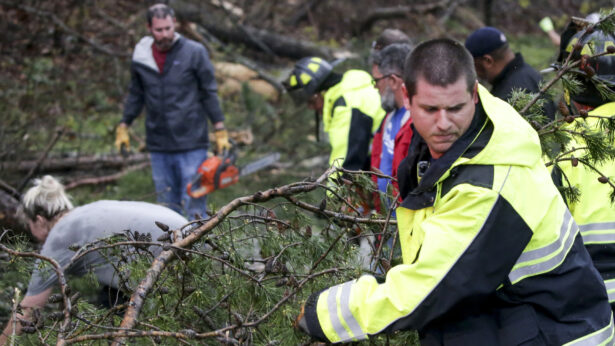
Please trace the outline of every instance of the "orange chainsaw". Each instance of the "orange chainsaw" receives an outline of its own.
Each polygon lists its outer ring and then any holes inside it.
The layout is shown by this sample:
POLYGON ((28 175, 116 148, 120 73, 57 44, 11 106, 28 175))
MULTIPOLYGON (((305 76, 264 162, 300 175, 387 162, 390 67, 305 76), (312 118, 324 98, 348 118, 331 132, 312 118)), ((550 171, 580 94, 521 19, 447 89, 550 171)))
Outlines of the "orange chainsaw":
POLYGON ((208 158, 198 167, 197 172, 190 183, 187 186, 187 194, 193 198, 200 198, 216 190, 224 188, 237 183, 240 177, 246 175, 250 174, 269 166, 279 160, 280 154, 276 152, 252 162, 240 168, 235 165, 236 157, 235 151, 231 149, 222 156, 215 155, 208 158))

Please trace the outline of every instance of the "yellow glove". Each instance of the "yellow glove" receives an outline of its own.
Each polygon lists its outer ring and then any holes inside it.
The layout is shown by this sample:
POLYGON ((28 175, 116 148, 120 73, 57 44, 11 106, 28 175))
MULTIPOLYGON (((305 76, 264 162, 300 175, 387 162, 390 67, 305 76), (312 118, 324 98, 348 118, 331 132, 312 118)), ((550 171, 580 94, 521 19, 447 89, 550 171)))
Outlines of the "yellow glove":
POLYGON ((130 141, 129 137, 128 128, 125 126, 121 125, 116 128, 116 139, 114 144, 119 153, 121 153, 123 149, 127 153, 130 149, 130 141))
POLYGON ((539 23, 540 28, 545 32, 548 32, 554 30, 554 28, 552 20, 551 21, 550 17, 544 17, 539 23))
POLYGON ((216 146, 216 150, 218 154, 219 154, 223 153, 226 149, 226 151, 230 150, 232 146, 230 142, 229 143, 228 133, 226 129, 219 129, 214 131, 216 146))

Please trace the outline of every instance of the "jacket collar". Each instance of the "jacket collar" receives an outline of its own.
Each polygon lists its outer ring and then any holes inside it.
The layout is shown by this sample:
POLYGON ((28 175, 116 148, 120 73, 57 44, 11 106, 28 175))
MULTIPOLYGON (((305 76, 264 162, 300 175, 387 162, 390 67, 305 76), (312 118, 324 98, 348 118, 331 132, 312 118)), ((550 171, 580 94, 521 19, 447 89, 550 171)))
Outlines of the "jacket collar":
POLYGON ((469 128, 451 147, 442 157, 432 161, 427 144, 418 132, 414 130, 414 125, 411 125, 413 129, 413 136, 410 146, 408 155, 400 165, 398 173, 400 192, 404 199, 401 206, 410 209, 417 210, 433 205, 436 192, 435 185, 461 156, 471 158, 481 151, 487 144, 493 132, 493 128, 480 102, 476 106, 475 114, 469 128), (420 161, 430 162, 429 166, 419 181, 417 170, 420 161))
MULTIPOLYGON (((137 44, 133 52, 132 61, 146 66, 158 72, 158 67, 153 56, 152 47, 154 40, 152 36, 144 36, 137 44)), ((175 32, 172 48, 168 51, 170 52, 174 51, 181 44, 181 40, 182 36, 175 32)))
POLYGON ((496 85, 501 82, 504 78, 514 71, 520 69, 525 63, 521 53, 516 53, 514 59, 510 61, 500 73, 496 77, 491 84, 496 85))

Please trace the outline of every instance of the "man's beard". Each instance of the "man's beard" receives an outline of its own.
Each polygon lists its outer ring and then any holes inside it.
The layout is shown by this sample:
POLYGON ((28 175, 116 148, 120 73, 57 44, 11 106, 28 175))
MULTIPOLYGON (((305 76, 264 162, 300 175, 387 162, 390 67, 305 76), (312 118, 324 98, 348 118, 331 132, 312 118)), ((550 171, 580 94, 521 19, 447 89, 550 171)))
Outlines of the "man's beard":
POLYGON ((397 109, 397 106, 395 100, 395 94, 388 85, 385 88, 383 95, 381 95, 381 105, 384 110, 388 113, 393 111, 397 109))
POLYGON ((168 51, 171 47, 173 42, 173 39, 161 39, 163 40, 155 41, 155 44, 158 50, 162 52, 168 51))

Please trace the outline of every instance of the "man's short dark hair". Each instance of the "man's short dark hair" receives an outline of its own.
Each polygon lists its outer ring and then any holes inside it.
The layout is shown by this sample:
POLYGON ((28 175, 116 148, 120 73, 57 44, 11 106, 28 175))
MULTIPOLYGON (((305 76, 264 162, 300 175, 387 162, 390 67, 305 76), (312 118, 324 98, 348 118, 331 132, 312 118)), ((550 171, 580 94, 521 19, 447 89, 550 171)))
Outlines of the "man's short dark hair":
POLYGON ((413 48, 408 44, 403 44, 395 43, 397 44, 392 44, 375 53, 373 57, 373 63, 378 66, 379 71, 382 75, 395 74, 402 77, 405 60, 413 48))
POLYGON ((146 14, 148 25, 152 26, 152 20, 155 16, 155 18, 163 19, 167 17, 167 16, 171 16, 171 18, 175 18, 175 14, 174 10, 170 7, 164 4, 155 4, 148 8, 148 10, 146 14))
POLYGON ((495 62, 496 61, 501 61, 505 59, 508 55, 508 53, 510 49, 508 42, 505 44, 489 53, 487 54, 491 55, 495 62))
POLYGON ((468 91, 472 93, 477 78, 472 55, 469 53, 461 43, 451 39, 441 38, 424 42, 417 46, 408 57, 405 62, 404 69, 404 80, 410 100, 416 93, 416 85, 419 78, 424 78, 429 84, 444 87, 457 82, 461 77, 465 77, 467 83, 468 91))
POLYGON ((372 49, 377 51, 381 50, 387 46, 395 43, 399 43, 412 44, 412 42, 408 36, 400 30, 396 29, 385 29, 381 34, 376 40, 372 42, 372 49))

